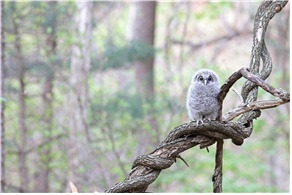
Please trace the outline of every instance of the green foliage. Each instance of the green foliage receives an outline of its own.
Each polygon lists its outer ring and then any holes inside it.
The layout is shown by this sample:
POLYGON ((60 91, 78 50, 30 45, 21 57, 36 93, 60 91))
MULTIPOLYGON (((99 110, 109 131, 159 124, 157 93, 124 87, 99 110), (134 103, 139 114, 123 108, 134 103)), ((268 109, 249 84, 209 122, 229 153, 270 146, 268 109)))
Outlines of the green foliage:
POLYGON ((98 69, 104 70, 112 68, 120 68, 128 65, 133 62, 138 61, 146 61, 154 58, 155 50, 151 45, 143 42, 133 42, 128 45, 119 47, 117 46, 111 42, 109 42, 106 46, 105 50, 102 57, 101 56, 102 61, 95 61, 93 58, 93 69, 99 68, 98 69))
POLYGON ((197 13, 194 13, 195 18, 199 20, 206 19, 213 20, 217 18, 218 18, 219 15, 223 13, 229 9, 231 9, 233 7, 233 3, 231 2, 222 1, 218 2, 215 3, 213 2, 208 2, 207 6, 201 11, 197 13))
MULTIPOLYGON (((253 192, 251 191, 263 192, 270 191, 271 189, 266 188, 262 185, 257 182, 259 180, 268 172, 266 164, 261 163, 262 159, 259 158, 254 155, 249 155, 249 158, 246 158, 246 154, 241 153, 237 153, 229 149, 224 149, 224 160, 223 165, 224 163, 223 171, 225 176, 223 180, 223 192, 253 192), (240 177, 239 173, 240 171, 240 177)), ((239 150, 244 150, 243 148, 239 150)))
POLYGON ((256 131, 260 131, 263 130, 266 125, 266 121, 262 119, 257 119, 254 123, 254 128, 256 131))

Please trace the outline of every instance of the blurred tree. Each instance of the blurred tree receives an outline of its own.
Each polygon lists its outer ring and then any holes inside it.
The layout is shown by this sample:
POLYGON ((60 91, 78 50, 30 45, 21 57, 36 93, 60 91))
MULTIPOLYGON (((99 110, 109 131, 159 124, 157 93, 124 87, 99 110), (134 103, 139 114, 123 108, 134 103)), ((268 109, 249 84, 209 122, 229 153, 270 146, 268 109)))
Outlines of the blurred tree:
POLYGON ((77 2, 77 7, 73 32, 75 39, 72 46, 71 51, 70 87, 71 92, 68 98, 70 101, 68 110, 70 118, 69 126, 70 126, 68 155, 69 159, 69 180, 75 184, 84 187, 86 186, 86 181, 88 181, 90 176, 89 176, 92 171, 89 166, 90 153, 89 146, 90 136, 88 126, 88 110, 89 102, 88 81, 90 65, 90 60, 92 32, 92 14, 93 2, 77 2))
POLYGON ((21 21, 18 14, 17 6, 16 2, 11 2, 10 4, 13 16, 12 22, 14 33, 15 38, 14 42, 14 46, 16 50, 16 61, 18 68, 18 78, 19 86, 20 88, 18 93, 19 103, 19 119, 18 117, 19 123, 20 134, 19 153, 19 170, 20 184, 19 188, 20 192, 23 192, 27 190, 29 182, 28 174, 27 159, 27 151, 26 153, 27 145, 27 141, 28 137, 27 133, 26 114, 26 100, 25 89, 26 91, 25 74, 24 61, 21 42, 21 36, 19 32, 19 26, 21 21))
MULTIPOLYGON (((142 1, 140 2, 134 2, 131 6, 131 20, 130 26, 131 30, 130 39, 132 45, 136 45, 139 47, 146 47, 144 48, 154 47, 155 18, 156 18, 156 1, 142 1)), ((160 143, 159 142, 159 134, 157 122, 154 116, 153 110, 154 96, 154 55, 145 59, 141 59, 133 61, 132 64, 135 68, 135 72, 136 90, 140 97, 145 100, 146 103, 150 103, 150 109, 146 110, 146 113, 150 116, 149 121, 151 128, 151 132, 153 129, 156 133, 156 144, 160 143)), ((138 136, 139 143, 140 147, 140 151, 137 153, 144 153, 147 145, 151 145, 151 138, 145 130, 141 130, 142 132, 138 136)))
POLYGON ((1 77, 0 75, 1 81, 0 80, 1 85, 0 88, 0 92, 1 98, 0 96, 1 106, 1 129, 1 133, 0 131, 1 137, 1 161, 1 177, 0 192, 5 192, 5 187, 4 189, 5 183, 5 152, 4 148, 5 138, 4 119, 4 67, 3 69, 4 63, 4 46, 5 48, 4 41, 4 33, 3 24, 2 26, 4 19, 4 2, 1 1, 0 4, 0 10, 1 8, 0 15, 0 28, 1 32, 0 39, 1 44, 0 48, 1 56, 1 68, 0 66, 1 72, 1 77))
MULTIPOLYGON (((57 24, 57 12, 56 7, 57 1, 48 2, 48 8, 45 10, 43 28, 44 34, 47 36, 46 41, 46 57, 47 55, 49 60, 48 63, 48 67, 51 69, 45 75, 45 80, 42 87, 43 91, 41 95, 42 99, 42 108, 43 114, 42 114, 44 122, 44 132, 42 132, 42 136, 44 141, 46 140, 50 140, 52 136, 53 114, 53 107, 52 102, 54 94, 53 93, 54 69, 56 61, 56 52, 57 42, 56 38, 57 24)), ((39 172, 35 178, 37 183, 36 188, 36 192, 50 192, 50 187, 49 176, 51 171, 50 164, 52 160, 51 148, 51 144, 45 144, 47 145, 38 150, 40 157, 40 161, 41 161, 40 165, 39 172)))
MULTIPOLYGON (((131 9, 133 15, 132 18, 132 24, 131 26, 132 30, 130 38, 133 44, 141 44, 147 46, 147 45, 154 46, 155 19, 156 11, 156 1, 146 1, 144 2, 136 2, 132 5, 131 9)), ((133 63, 135 67, 135 72, 137 92, 145 99, 150 100, 154 97, 154 66, 154 59, 152 55, 150 58, 142 60, 138 60, 133 63)))

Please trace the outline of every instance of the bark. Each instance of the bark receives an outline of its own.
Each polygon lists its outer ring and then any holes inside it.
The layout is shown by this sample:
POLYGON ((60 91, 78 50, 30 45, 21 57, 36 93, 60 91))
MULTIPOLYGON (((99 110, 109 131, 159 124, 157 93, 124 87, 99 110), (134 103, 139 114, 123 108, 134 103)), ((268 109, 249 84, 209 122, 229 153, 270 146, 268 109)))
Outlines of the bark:
MULTIPOLYGON (((25 151, 27 147, 27 136, 26 115, 26 104, 25 89, 26 85, 25 84, 25 74, 24 63, 23 65, 24 60, 21 45, 21 38, 19 32, 19 25, 18 21, 16 17, 14 17, 13 20, 14 33, 15 37, 14 45, 16 49, 16 60, 18 67, 18 80, 20 88, 18 96, 19 100, 19 114, 18 118, 19 122, 20 138, 20 143, 19 154, 18 159, 19 157, 19 162, 20 184, 20 188, 19 186, 20 192, 21 192, 25 191, 28 187, 28 179, 27 158, 27 154, 25 151)), ((12 2, 12 7, 13 13, 16 13, 15 2, 12 2)))
POLYGON ((69 175, 68 179, 78 186, 81 183, 85 181, 89 182, 90 175, 89 166, 91 166, 89 152, 90 151, 88 142, 90 141, 90 138, 88 126, 88 106, 89 102, 88 81, 90 65, 90 55, 92 36, 92 12, 93 2, 77 2, 77 10, 74 22, 75 28, 72 33, 75 33, 76 43, 72 45, 71 58, 71 63, 70 82, 71 92, 68 98, 70 102, 68 110, 70 118, 69 151, 68 150, 69 162, 69 175))

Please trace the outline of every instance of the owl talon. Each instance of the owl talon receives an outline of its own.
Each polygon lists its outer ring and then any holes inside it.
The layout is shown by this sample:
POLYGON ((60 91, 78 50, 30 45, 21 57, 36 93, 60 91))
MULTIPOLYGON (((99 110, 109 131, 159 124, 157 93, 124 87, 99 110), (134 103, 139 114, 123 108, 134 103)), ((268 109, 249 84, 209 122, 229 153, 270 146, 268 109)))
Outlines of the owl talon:
POLYGON ((200 123, 203 124, 204 124, 203 120, 198 120, 197 119, 196 124, 198 127, 200 123))

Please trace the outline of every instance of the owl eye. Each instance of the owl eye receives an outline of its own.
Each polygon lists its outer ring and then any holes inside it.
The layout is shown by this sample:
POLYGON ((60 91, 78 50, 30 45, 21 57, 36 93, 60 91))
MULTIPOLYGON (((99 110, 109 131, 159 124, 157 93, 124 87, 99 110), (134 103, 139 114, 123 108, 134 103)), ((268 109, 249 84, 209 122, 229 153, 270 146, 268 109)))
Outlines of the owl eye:
POLYGON ((212 77, 210 75, 208 78, 209 83, 211 80, 212 82, 212 77))
POLYGON ((198 79, 201 81, 203 81, 203 77, 201 75, 198 79))

